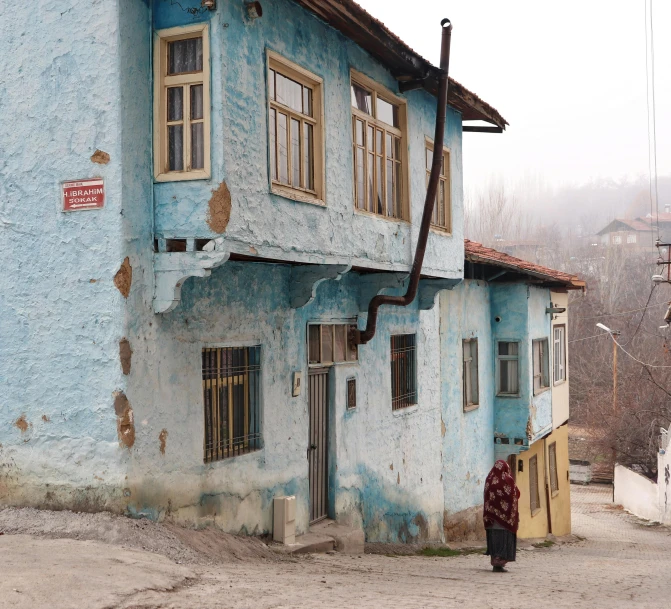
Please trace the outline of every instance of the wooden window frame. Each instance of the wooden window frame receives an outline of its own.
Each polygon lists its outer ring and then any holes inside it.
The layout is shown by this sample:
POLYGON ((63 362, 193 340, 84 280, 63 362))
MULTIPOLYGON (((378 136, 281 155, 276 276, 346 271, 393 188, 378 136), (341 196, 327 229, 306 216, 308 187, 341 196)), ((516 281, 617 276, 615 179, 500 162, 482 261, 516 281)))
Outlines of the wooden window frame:
MULTIPOLYGON (((323 79, 273 51, 266 50, 266 90, 268 125, 268 177, 271 193, 293 200, 324 206, 326 202, 325 189, 325 155, 324 108, 323 79), (300 149, 301 181, 304 181, 303 150, 303 131, 305 123, 313 126, 313 161, 314 189, 284 184, 273 178, 272 168, 273 158, 271 147, 271 113, 273 109, 287 115, 288 119, 287 137, 290 138, 290 127, 292 117, 300 122, 301 145, 300 149), (312 100, 313 116, 309 117, 276 101, 271 100, 270 87, 271 69, 312 90, 312 100)), ((288 175, 292 177, 292 154, 288 148, 288 175)), ((275 150, 276 171, 279 176, 279 156, 275 150)), ((276 131, 274 140, 277 147, 277 120, 275 126, 276 131)))
POLYGON ((553 367, 553 385, 556 386, 565 383, 568 377, 567 373, 566 324, 558 324, 553 326, 553 367), (555 371, 559 369, 563 375, 559 378, 556 378, 555 371), (559 363, 557 360, 557 348, 559 346, 560 356, 559 363), (559 329, 561 332, 561 338, 557 339, 556 333, 559 329), (555 367, 559 364, 559 368, 555 367))
POLYGON ((637 242, 637 235, 635 234, 628 234, 627 237, 627 244, 636 244, 637 242))
MULTIPOLYGON (((445 173, 440 175, 439 179, 439 183, 436 195, 436 202, 434 205, 434 215, 440 194, 440 183, 444 184, 445 225, 437 224, 433 222, 433 218, 430 226, 432 231, 441 233, 447 235, 452 235, 452 184, 451 149, 444 145, 443 150, 443 165, 445 173)), ((426 136, 425 141, 425 167, 426 163, 427 153, 433 154, 434 146, 434 141, 426 136)), ((427 189, 430 173, 430 169, 425 168, 427 189)))
POLYGON ((358 348, 353 341, 353 331, 356 325, 354 322, 333 321, 329 322, 324 322, 317 321, 313 322, 309 322, 307 328, 307 344, 308 366, 316 368, 323 368, 333 366, 352 364, 358 364, 358 348), (336 331, 336 327, 344 326, 346 334, 345 337, 345 359, 341 360, 335 360, 336 331), (319 327, 319 361, 310 360, 310 327, 319 327), (324 361, 324 346, 323 342, 324 334, 324 328, 329 328, 331 336, 332 353, 335 361, 324 361))
POLYGON ((552 442, 548 447, 548 467, 551 495, 554 499, 559 493, 559 479, 557 465, 557 457, 556 442, 552 442))
MULTIPOLYGON (((350 87, 348 93, 350 97, 353 175, 353 200, 355 213, 371 216, 395 222, 411 222, 409 178, 407 111, 407 101, 399 97, 374 80, 352 68, 350 72, 350 87), (385 213, 381 214, 371 210, 372 206, 368 194, 368 180, 364 180, 364 209, 358 207, 356 164, 356 152, 357 148, 356 131, 356 123, 357 119, 364 122, 364 177, 368 178, 369 151, 366 145, 366 138, 368 138, 368 125, 382 132, 383 149, 381 156, 376 149, 373 154, 376 159, 379 155, 383 160, 382 198, 384 202, 385 213), (400 139, 400 172, 401 185, 399 217, 390 216, 386 215, 387 203, 387 154, 386 147, 387 133, 400 139), (371 108, 372 114, 367 114, 351 105, 351 87, 355 84, 371 92, 371 108), (390 125, 377 118, 377 101, 378 97, 398 108, 399 128, 390 125)), ((377 193, 377 182, 374 177, 373 186, 373 192, 377 193)))
POLYGON ((521 341, 517 340, 496 340, 496 393, 497 397, 505 397, 516 398, 520 396, 520 391, 521 387, 520 380, 520 351, 521 341), (504 392, 501 390, 500 383, 500 361, 517 361, 517 386, 518 391, 514 393, 504 392), (499 355, 499 343, 514 343, 518 345, 517 349, 518 351, 517 355, 499 355))
POLYGON ((153 103, 154 181, 164 182, 209 179, 211 175, 211 125, 210 90, 211 86, 209 28, 208 23, 164 29, 155 31, 154 38, 154 98, 153 103), (200 169, 190 170, 191 156, 190 109, 190 95, 184 93, 183 104, 184 144, 184 171, 168 171, 167 166, 168 161, 167 110, 167 87, 183 85, 186 93, 189 86, 203 84, 203 113, 204 167, 200 169), (168 75, 168 43, 202 36, 203 54, 203 72, 168 75))
POLYGON ((468 412, 479 408, 479 385, 478 338, 462 339, 462 351, 463 371, 462 375, 463 391, 463 411, 468 412), (475 401, 472 400, 473 374, 475 374, 475 388, 476 392, 475 401), (466 357, 465 350, 467 343, 470 347, 471 351, 469 360, 466 357), (473 343, 475 346, 475 354, 473 357, 472 348, 473 343), (475 358, 475 366, 472 365, 473 358, 475 358))
POLYGON ((532 340, 532 384, 533 396, 538 395, 548 390, 551 386, 549 364, 549 341, 547 337, 532 340), (540 369, 536 371, 536 355, 535 351, 537 346, 539 346, 539 356, 538 360, 540 369), (536 388, 536 378, 540 378, 539 388, 536 388))

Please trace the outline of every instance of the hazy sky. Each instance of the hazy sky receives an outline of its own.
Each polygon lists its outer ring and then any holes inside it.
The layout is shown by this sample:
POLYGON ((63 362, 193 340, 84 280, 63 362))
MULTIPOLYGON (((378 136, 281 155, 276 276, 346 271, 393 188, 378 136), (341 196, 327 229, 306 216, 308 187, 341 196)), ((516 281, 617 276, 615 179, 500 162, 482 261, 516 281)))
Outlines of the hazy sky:
MULTIPOLYGON (((440 0, 358 0, 362 6, 383 22, 417 52, 437 65, 439 58, 441 17, 449 17, 453 24, 450 75, 498 110, 511 124, 504 134, 464 134, 464 168, 466 189, 472 189, 496 174, 514 183, 532 176, 553 185, 580 183, 599 178, 631 178, 648 173, 648 150, 646 89, 645 16, 645 0, 462 0, 455 2, 440 0)), ((655 50, 658 168, 659 175, 671 175, 671 36, 667 34, 671 18, 671 0, 652 0, 655 50)))

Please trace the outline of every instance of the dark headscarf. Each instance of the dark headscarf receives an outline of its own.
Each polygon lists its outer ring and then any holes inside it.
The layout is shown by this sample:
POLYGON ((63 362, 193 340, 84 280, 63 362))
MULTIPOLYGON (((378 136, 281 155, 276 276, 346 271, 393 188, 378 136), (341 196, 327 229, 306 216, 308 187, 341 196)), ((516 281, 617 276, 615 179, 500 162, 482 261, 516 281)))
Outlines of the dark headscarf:
POLYGON ((484 523, 486 528, 491 527, 495 522, 513 533, 517 532, 519 522, 518 501, 521 492, 516 486, 508 463, 503 460, 497 460, 487 477, 484 489, 484 523))

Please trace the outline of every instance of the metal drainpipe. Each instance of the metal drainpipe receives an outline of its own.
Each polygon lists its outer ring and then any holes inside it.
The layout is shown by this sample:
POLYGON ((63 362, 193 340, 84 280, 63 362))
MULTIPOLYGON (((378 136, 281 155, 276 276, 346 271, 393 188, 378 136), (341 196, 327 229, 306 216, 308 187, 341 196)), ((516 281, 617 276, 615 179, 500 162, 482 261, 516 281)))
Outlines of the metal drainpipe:
POLYGON ((418 240, 407 292, 404 296, 376 295, 369 304, 366 328, 363 332, 356 332, 354 337, 357 344, 367 344, 375 335, 379 307, 383 305, 407 306, 413 302, 417 293, 437 191, 442 161, 448 87, 448 79, 450 48, 452 26, 448 18, 441 21, 442 33, 440 68, 441 72, 440 76, 432 164, 418 240))

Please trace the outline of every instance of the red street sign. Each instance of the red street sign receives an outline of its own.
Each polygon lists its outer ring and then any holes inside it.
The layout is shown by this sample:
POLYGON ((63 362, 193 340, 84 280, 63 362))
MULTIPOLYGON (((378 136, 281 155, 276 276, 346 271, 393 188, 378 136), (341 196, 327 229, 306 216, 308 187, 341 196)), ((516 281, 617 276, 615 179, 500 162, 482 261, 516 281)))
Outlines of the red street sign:
POLYGON ((62 182, 63 211, 76 211, 102 208, 104 205, 104 183, 103 178, 92 178, 94 179, 62 182))

